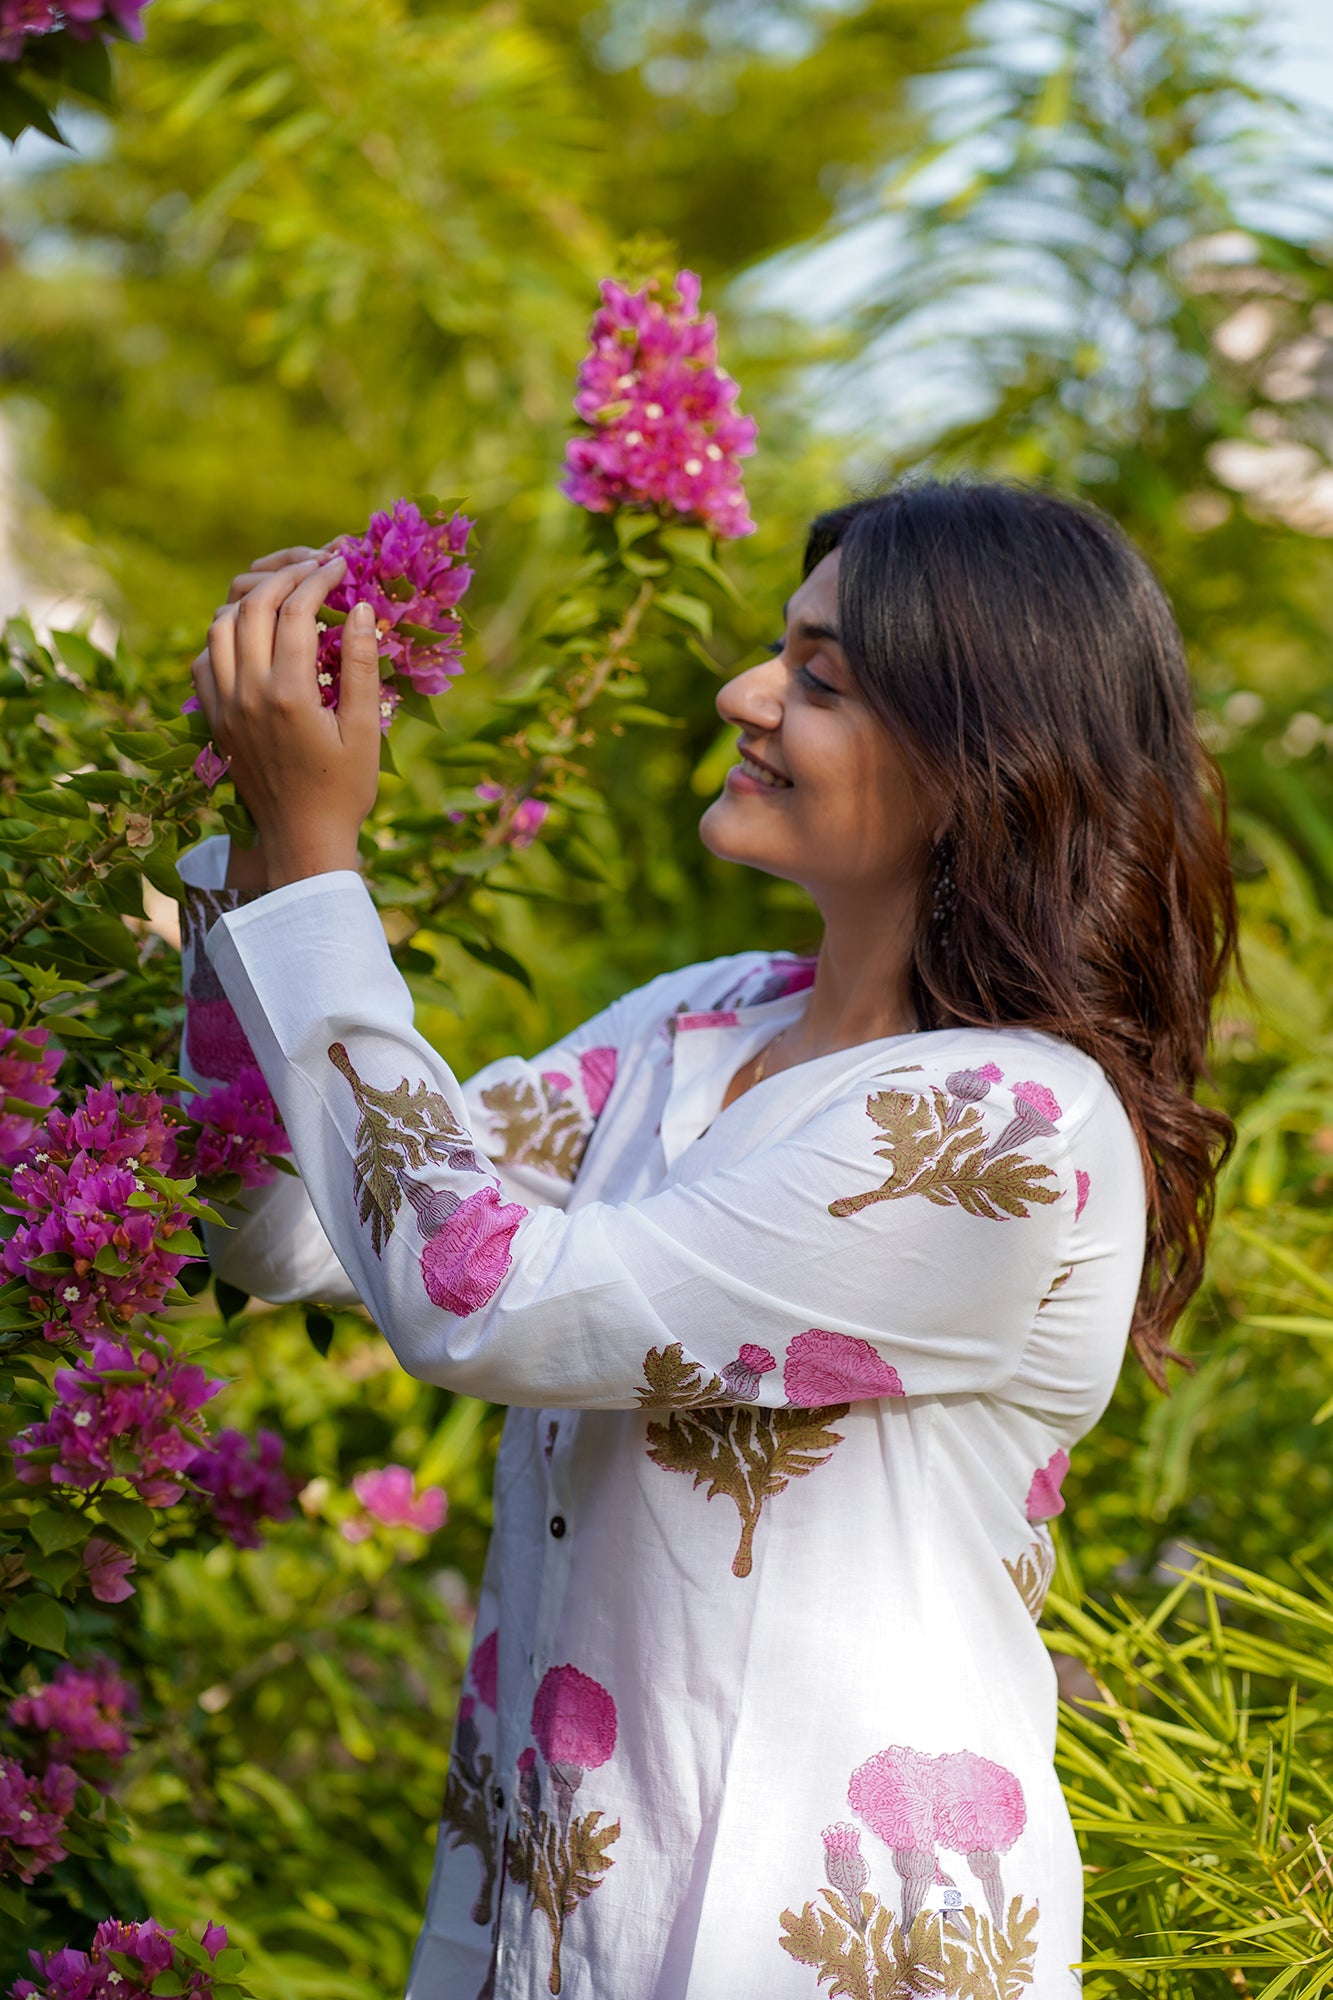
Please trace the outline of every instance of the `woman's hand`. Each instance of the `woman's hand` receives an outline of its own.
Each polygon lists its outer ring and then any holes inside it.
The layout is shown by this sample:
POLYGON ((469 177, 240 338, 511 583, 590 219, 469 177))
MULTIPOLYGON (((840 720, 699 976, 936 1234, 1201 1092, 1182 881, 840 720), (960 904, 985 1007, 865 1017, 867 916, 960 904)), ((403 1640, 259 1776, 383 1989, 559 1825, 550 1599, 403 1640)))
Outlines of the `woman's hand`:
POLYGON ((316 678, 316 617, 321 603, 345 572, 341 557, 323 562, 318 555, 248 576, 238 598, 220 609, 210 627, 207 650, 193 664, 195 685, 219 750, 230 759, 234 781, 259 830, 267 888, 357 864, 357 833, 376 800, 380 757, 380 688, 376 627, 370 606, 355 606, 342 630, 339 708, 323 707, 316 678))

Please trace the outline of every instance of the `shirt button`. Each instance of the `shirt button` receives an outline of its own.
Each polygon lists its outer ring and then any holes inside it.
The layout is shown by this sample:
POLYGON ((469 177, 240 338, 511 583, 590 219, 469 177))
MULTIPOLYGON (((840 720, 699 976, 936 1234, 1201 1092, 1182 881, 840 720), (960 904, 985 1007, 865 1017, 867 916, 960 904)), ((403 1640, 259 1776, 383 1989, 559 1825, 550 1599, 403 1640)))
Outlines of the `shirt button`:
POLYGON ((563 1516, 558 1514, 551 1517, 549 1524, 549 1532, 553 1538, 560 1539, 564 1537, 567 1525, 563 1516))
POLYGON ((494 1808, 498 1812, 503 1811, 505 1806, 505 1796, 503 1790, 498 1786, 494 1788, 492 1796, 494 1808))

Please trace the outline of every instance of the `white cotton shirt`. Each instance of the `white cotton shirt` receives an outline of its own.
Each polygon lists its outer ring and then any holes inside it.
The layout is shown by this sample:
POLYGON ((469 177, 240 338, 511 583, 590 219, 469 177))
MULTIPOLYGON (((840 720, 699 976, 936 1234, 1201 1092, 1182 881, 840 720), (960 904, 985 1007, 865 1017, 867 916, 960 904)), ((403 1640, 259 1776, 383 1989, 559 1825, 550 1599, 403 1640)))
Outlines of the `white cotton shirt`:
POLYGON ((661 976, 530 1062, 507 1057, 463 1085, 421 1036, 364 883, 350 872, 314 877, 227 912, 224 841, 187 857, 187 1055, 204 1081, 238 1060, 226 995, 279 1103, 302 1180, 277 1179, 211 1247, 221 1276, 267 1298, 361 1299, 409 1372, 510 1406, 497 1468, 493 1532, 411 2000, 817 2000, 825 1993, 963 1992, 1003 2000, 1071 2000, 1081 1948, 1081 1865, 1053 1767, 1056 1684, 1035 1620, 1053 1566, 1049 1532, 1070 1450, 1102 1413, 1117 1377, 1143 1261, 1145 1194, 1138 1148, 1117 1095, 1087 1055, 1030 1031, 955 1029, 884 1038, 768 1076, 722 1111, 731 1076, 802 1012, 810 964, 753 951, 661 976))

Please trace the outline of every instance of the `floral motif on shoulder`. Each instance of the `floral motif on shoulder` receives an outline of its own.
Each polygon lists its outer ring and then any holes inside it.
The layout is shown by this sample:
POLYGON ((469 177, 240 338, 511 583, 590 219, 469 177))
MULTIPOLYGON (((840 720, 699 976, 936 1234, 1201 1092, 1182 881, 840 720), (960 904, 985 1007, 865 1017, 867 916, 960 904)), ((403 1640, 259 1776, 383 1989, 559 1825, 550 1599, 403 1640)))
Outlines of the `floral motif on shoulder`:
POLYGON ((880 1895, 861 1847, 862 1831, 847 1821, 823 1829, 825 1887, 799 1911, 783 1911, 780 1944, 791 1958, 817 1971, 817 1986, 852 2000, 902 2000, 917 1995, 968 1995, 977 2000, 1022 2000, 1035 1975, 1039 1904, 1004 1892, 1000 1862, 1024 1830, 1026 1812, 1021 1783, 1008 1769, 968 1750, 931 1755, 894 1744, 870 1758, 851 1774, 847 1795, 850 1808, 886 1849, 899 1887, 891 1902, 880 1895), (982 1892, 984 1904, 941 1867, 941 1851, 961 1856, 982 1892))
POLYGON ((728 984, 713 1004, 713 1011, 726 1011, 762 1005, 808 989, 814 982, 817 962, 815 958, 779 952, 746 970, 728 984))
MULTIPOLYGON (((707 1487, 706 1499, 727 1498, 735 1505, 742 1524, 732 1574, 743 1579, 752 1572, 754 1535, 766 1502, 828 1461, 844 1434, 830 1427, 848 1414, 849 1402, 831 1400, 812 1408, 755 1408, 763 1377, 778 1367, 774 1356, 759 1345, 745 1344, 719 1374, 707 1373, 697 1361, 687 1360, 679 1342, 644 1356, 644 1383, 638 1393, 640 1408, 670 1411, 665 1421, 648 1423, 646 1438, 649 1459, 663 1470, 692 1476, 694 1488, 707 1487)), ((791 1388, 790 1353, 784 1388, 791 1388)))
POLYGON ((1026 1156, 1021 1149, 1034 1139, 1055 1134, 1062 1109, 1048 1086, 1036 1081, 1017 1081, 1012 1087, 1014 1112, 997 1136, 989 1141, 978 1106, 1004 1075, 994 1063, 949 1073, 944 1086, 876 1091, 867 1098, 866 1112, 883 1140, 873 1151, 888 1167, 880 1187, 830 1202, 828 1212, 837 1217, 848 1217, 874 1204, 918 1195, 938 1206, 957 1207, 977 1218, 999 1220, 1028 1217, 1032 1204, 1047 1205, 1062 1198, 1053 1168, 1026 1156))
POLYGON ((600 1809, 575 1814, 575 1799, 588 1772, 605 1766, 615 1751, 618 1729, 617 1707, 607 1688, 569 1663, 549 1668, 538 1687, 531 1716, 532 1743, 518 1757, 518 1823, 506 1846, 507 1871, 549 1923, 552 1940, 548 1990, 558 1996, 562 1987, 562 1951, 566 1922, 599 1887, 615 1860, 608 1852, 621 1833, 619 1820, 604 1825, 600 1809))

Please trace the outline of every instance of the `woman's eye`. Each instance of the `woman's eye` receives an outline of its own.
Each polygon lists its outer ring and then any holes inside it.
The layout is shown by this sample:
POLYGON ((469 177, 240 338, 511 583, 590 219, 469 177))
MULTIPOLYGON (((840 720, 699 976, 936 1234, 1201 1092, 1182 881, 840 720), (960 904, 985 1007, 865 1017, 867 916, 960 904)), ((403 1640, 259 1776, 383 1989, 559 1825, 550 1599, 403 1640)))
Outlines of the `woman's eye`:
POLYGON ((832 685, 821 679, 807 666, 803 666, 799 669, 798 678, 809 691, 821 695, 835 697, 838 692, 832 685))
POLYGON ((780 637, 767 643, 766 650, 770 656, 776 657, 783 652, 786 644, 785 637, 780 637))

